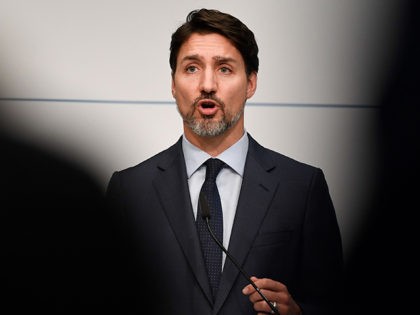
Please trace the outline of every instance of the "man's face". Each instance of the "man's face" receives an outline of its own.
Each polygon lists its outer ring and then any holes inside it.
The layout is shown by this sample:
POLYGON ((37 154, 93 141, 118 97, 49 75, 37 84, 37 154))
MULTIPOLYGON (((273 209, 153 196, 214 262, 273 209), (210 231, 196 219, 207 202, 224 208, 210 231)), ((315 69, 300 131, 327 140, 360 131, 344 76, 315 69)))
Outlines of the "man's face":
POLYGON ((243 128, 243 111, 246 100, 254 95, 257 78, 256 72, 247 77, 244 61, 239 51, 232 45, 230 41, 221 35, 215 33, 207 34, 194 33, 180 48, 177 60, 177 67, 172 79, 172 92, 185 125, 196 134, 200 136, 217 136, 222 134, 229 128, 243 128))

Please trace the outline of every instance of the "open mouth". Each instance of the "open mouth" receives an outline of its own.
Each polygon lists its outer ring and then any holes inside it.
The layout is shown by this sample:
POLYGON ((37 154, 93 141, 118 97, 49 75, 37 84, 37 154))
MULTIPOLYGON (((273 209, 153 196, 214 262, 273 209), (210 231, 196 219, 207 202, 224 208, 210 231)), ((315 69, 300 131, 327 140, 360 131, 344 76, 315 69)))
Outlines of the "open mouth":
POLYGON ((198 102, 198 106, 197 107, 199 111, 202 115, 208 116, 212 116, 215 115, 219 108, 218 104, 215 102, 211 100, 202 100, 198 102))
POLYGON ((210 102, 204 102, 200 104, 201 107, 205 109, 208 108, 214 108, 216 105, 214 103, 210 102))

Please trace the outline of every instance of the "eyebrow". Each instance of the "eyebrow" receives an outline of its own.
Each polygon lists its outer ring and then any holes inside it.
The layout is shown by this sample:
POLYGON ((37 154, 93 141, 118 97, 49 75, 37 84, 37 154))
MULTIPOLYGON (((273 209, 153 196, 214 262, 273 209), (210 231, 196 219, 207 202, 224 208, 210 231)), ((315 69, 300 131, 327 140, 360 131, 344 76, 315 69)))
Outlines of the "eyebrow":
POLYGON ((236 63, 237 61, 237 60, 231 57, 216 56, 212 58, 214 59, 212 60, 215 60, 220 63, 227 63, 231 62, 236 63))
MULTIPOLYGON (((230 62, 237 63, 237 60, 231 57, 217 56, 213 56, 215 57, 211 58, 219 63, 228 63, 230 62)), ((199 60, 201 59, 199 55, 200 54, 194 54, 192 55, 188 55, 182 58, 181 62, 189 60, 199 60)))

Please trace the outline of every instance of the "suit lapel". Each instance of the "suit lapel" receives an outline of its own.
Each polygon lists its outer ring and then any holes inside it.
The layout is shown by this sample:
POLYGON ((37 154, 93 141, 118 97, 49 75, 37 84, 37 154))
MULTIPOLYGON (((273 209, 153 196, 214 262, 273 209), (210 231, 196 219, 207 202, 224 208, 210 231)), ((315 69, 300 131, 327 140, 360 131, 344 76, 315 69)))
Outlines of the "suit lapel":
POLYGON ((158 167, 162 172, 157 176, 153 182, 162 204, 169 223, 174 232, 176 238, 195 276, 207 298, 212 302, 212 296, 205 267, 195 224, 190 198, 185 163, 182 151, 181 139, 171 148, 166 153, 158 167))
MULTIPOLYGON (((271 176, 269 172, 274 166, 268 161, 263 160, 264 156, 260 152, 264 151, 250 136, 250 142, 241 190, 232 231, 228 250, 241 267, 243 266, 248 253, 252 245, 264 218, 277 187, 277 181, 271 176)), ((231 290, 236 278, 242 276, 236 266, 227 257, 218 294, 215 302, 215 306, 213 314, 217 314, 231 290)))

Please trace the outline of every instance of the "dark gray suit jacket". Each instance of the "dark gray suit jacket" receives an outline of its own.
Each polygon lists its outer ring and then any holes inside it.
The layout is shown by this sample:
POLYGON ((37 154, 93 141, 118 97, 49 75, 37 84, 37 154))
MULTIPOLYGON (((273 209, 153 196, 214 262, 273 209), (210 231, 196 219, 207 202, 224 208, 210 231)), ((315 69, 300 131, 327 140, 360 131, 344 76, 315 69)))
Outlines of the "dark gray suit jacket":
MULTIPOLYGON (((228 249, 248 274, 277 280, 285 284, 294 298, 306 314, 329 314, 328 309, 335 304, 341 278, 342 266, 342 247, 340 233, 334 209, 323 173, 320 169, 299 162, 261 146, 249 135, 249 145, 242 186, 228 249)), ((248 283, 230 260, 226 259, 218 295, 213 303, 198 239, 188 187, 181 137, 173 146, 136 166, 114 173, 108 187, 107 196, 122 225, 128 252, 127 259, 130 263, 131 273, 127 294, 135 300, 133 307, 140 311, 148 305, 160 314, 190 314, 194 315, 221 314, 231 315, 256 313, 248 299, 240 290, 248 283), (147 290, 148 294, 141 294, 140 290, 147 290)))

